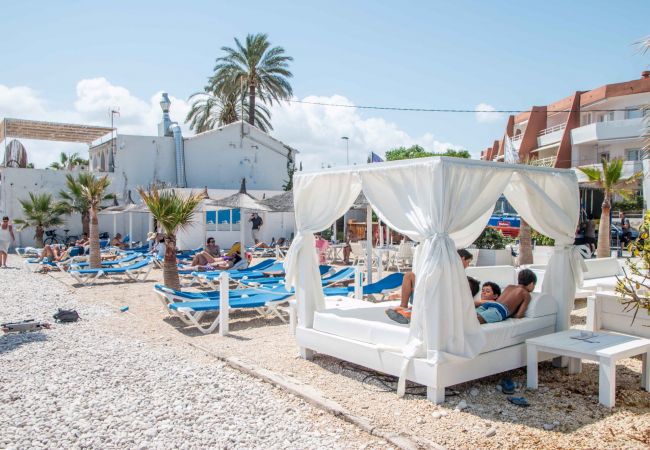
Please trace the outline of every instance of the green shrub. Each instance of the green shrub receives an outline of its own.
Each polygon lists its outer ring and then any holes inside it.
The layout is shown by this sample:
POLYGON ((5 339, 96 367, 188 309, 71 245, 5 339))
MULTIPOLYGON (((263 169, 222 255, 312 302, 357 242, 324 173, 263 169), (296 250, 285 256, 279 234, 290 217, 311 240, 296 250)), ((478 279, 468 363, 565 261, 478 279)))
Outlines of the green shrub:
POLYGON ((643 196, 636 196, 629 199, 624 200, 613 203, 613 209, 621 211, 636 211, 643 210, 643 196))
POLYGON ((478 238, 472 243, 479 249, 492 249, 496 250, 500 249, 504 249, 507 244, 514 242, 513 239, 503 235, 501 231, 491 227, 486 227, 478 238))
POLYGON ((555 241, 551 238, 540 233, 535 230, 531 230, 531 239, 535 241, 536 245, 545 246, 553 246, 555 245, 555 241))

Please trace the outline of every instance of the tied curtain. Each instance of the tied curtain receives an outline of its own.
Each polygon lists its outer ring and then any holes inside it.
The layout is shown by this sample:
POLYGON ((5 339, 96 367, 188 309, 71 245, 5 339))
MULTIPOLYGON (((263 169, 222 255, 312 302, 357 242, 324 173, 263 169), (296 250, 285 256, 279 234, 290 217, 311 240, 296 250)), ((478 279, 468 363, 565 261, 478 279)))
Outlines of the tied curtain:
POLYGON ((297 233, 287 254, 284 264, 286 276, 286 288, 295 287, 298 301, 298 315, 302 319, 300 326, 312 327, 314 310, 324 310, 325 303, 318 266, 318 257, 316 252, 314 234, 327 228, 350 208, 361 191, 361 184, 356 172, 338 172, 325 175, 315 173, 302 175, 294 179, 294 204, 297 233))
POLYGON ((562 331, 570 328, 570 314, 573 308, 576 287, 581 285, 583 280, 583 271, 587 270, 583 259, 574 245, 575 233, 579 218, 579 191, 576 178, 559 173, 547 173, 531 171, 519 171, 514 174, 504 193, 508 201, 530 225, 535 230, 555 240, 555 251, 547 266, 542 286, 542 292, 551 295, 558 303, 558 318, 556 324, 556 331, 562 331))

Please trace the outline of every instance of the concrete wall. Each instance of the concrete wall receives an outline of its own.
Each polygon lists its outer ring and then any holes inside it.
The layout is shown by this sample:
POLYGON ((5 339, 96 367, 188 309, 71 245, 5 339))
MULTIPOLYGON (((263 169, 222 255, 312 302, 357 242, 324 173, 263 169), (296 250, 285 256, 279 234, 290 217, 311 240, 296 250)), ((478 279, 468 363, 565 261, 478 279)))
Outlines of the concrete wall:
MULTIPOLYGON (((69 173, 76 174, 76 171, 59 171, 38 169, 0 168, 0 214, 9 216, 12 221, 23 217, 22 210, 19 200, 28 198, 30 192, 50 192, 54 198, 58 200, 58 192, 65 188, 65 176, 69 173)), ((80 215, 74 214, 64 217, 65 224, 59 228, 61 236, 64 236, 63 229, 70 229, 69 235, 80 235, 82 231, 80 215)), ((34 245, 34 230, 30 228, 20 232, 16 231, 16 246, 34 245)), ((113 216, 99 215, 100 231, 113 232, 113 216)), ((125 215, 118 215, 118 233, 127 234, 128 220, 125 215)), ((140 214, 137 219, 134 213, 134 227, 137 231, 142 229, 142 222, 148 223, 148 214, 140 214)), ((141 230, 135 239, 141 239, 146 235, 146 226, 144 236, 141 230)), ((116 185, 114 182, 109 189, 109 192, 115 192, 116 185)), ((113 174, 107 175, 113 179, 113 174)))
POLYGON ((227 189, 238 188, 242 178, 246 178, 248 188, 252 190, 257 189, 280 190, 287 179, 287 150, 283 144, 247 124, 244 124, 244 136, 241 135, 241 124, 237 123, 192 137, 185 140, 186 179, 188 187, 201 187, 206 186, 217 189, 227 189))

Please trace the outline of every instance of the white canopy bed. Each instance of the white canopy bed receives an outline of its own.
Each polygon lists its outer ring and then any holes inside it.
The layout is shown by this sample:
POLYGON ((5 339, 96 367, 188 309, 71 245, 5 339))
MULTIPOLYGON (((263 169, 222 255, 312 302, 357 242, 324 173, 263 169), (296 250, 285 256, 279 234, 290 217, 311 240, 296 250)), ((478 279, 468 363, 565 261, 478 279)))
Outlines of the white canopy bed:
MULTIPOLYGON (((455 250, 472 244, 486 225, 496 202, 502 192, 531 227, 556 240, 556 250, 548 265, 541 294, 536 295, 526 319, 547 316, 541 325, 529 325, 528 336, 568 329, 576 284, 582 281, 582 261, 572 245, 579 214, 579 192, 575 174, 571 171, 452 158, 436 157, 313 172, 298 172, 294 178, 294 198, 297 232, 285 263, 287 286, 296 288, 298 316, 296 338, 304 358, 311 358, 314 351, 330 355, 400 377, 397 393, 403 396, 406 378, 427 386, 428 399, 438 403, 444 401, 444 387, 525 365, 525 343, 507 337, 523 333, 508 331, 489 332, 492 326, 479 326, 464 270, 455 250), (385 320, 383 314, 384 304, 374 308, 351 300, 335 299, 326 304, 321 286, 313 234, 327 228, 350 207, 362 190, 381 221, 418 243, 413 265, 416 278, 411 325, 406 328, 385 320)), ((513 328, 512 321, 525 319, 508 319, 500 328, 513 328)))

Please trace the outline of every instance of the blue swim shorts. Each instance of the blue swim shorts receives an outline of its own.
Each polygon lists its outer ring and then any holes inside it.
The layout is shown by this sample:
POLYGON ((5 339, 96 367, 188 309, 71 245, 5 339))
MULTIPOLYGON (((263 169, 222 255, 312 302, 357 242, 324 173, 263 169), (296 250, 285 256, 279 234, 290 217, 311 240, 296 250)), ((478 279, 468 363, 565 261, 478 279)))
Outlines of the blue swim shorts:
POLYGON ((497 302, 487 302, 476 308, 476 313, 484 319, 486 323, 491 323, 498 322, 508 319, 509 313, 507 307, 497 302))

